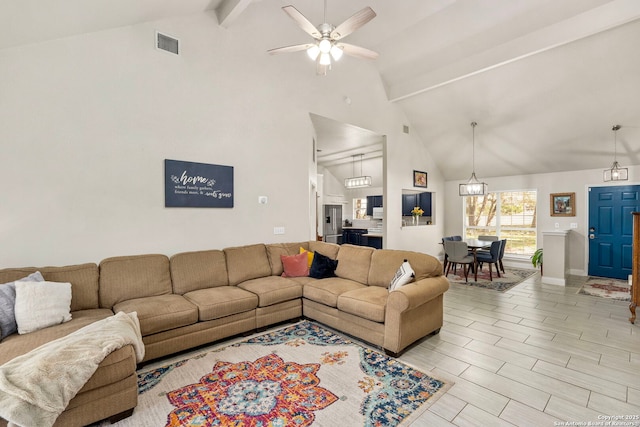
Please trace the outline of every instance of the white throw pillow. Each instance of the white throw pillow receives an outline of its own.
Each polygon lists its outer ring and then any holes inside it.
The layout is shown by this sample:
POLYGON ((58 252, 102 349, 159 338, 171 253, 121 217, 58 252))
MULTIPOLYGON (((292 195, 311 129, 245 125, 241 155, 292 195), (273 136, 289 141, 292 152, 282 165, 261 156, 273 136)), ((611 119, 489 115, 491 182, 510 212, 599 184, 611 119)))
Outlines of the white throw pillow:
POLYGON ((412 281, 415 276, 414 271, 407 260, 404 260, 403 264, 399 268, 396 273, 389 286, 389 291, 392 291, 398 289, 403 286, 412 281))
POLYGON ((45 282, 16 282, 16 296, 15 315, 19 334, 24 334, 36 331, 44 328, 71 320, 70 308, 71 300, 71 283, 45 282))

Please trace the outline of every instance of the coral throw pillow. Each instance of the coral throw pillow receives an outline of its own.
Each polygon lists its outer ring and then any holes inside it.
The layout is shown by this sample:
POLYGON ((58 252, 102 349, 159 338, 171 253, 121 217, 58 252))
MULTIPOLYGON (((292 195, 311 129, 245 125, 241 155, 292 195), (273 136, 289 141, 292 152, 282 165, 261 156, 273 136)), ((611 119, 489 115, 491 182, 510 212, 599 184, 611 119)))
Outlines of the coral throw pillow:
POLYGON ((298 255, 287 256, 281 255, 281 259, 283 266, 284 272, 282 273, 282 277, 303 277, 309 275, 308 258, 307 253, 296 254, 298 255))

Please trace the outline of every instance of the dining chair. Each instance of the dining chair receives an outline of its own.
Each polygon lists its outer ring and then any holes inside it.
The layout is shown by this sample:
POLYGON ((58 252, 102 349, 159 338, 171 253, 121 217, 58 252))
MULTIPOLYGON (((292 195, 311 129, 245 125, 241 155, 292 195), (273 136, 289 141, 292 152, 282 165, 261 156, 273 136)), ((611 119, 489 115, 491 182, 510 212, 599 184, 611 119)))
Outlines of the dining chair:
POLYGON ((495 264, 498 277, 501 277, 500 273, 499 264, 499 257, 502 245, 502 241, 498 240, 492 242, 488 253, 482 253, 478 252, 476 256, 477 261, 480 266, 479 269, 483 268, 482 267, 483 263, 487 263, 489 265, 490 279, 492 282, 492 265, 495 264))
POLYGON ((474 256, 469 254, 467 242, 447 240, 443 241, 445 248, 445 253, 448 259, 448 266, 445 272, 445 276, 447 276, 453 263, 454 267, 454 274, 457 264, 463 264, 462 268, 465 276, 465 281, 468 282, 468 273, 476 261, 474 256))
POLYGON ((505 250, 505 248, 507 244, 507 239, 504 239, 503 238, 502 243, 499 256, 499 263, 502 273, 506 273, 505 272, 502 260, 504 256, 505 250))
POLYGON ((476 238, 479 240, 486 241, 495 241, 499 240, 498 236, 490 235, 480 235, 476 238))

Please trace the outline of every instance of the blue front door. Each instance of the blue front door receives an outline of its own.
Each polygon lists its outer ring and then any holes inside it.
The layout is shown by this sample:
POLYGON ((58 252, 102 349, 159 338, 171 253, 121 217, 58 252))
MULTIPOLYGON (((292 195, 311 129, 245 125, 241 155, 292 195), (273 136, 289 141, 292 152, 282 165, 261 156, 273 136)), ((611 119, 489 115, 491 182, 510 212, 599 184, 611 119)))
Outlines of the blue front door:
POLYGON ((611 186, 607 187, 589 187, 589 216, 588 220, 589 228, 589 256, 588 275, 593 276, 616 278, 626 280, 631 273, 632 267, 632 244, 633 224, 631 212, 640 211, 640 186, 611 186))

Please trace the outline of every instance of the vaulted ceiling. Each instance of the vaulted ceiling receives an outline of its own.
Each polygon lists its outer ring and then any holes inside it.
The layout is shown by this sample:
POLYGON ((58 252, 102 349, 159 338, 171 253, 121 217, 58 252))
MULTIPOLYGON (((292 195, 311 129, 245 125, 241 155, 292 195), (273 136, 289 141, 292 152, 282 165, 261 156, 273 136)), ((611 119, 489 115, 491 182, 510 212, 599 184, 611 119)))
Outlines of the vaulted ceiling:
MULTIPOLYGON (((328 0, 327 21, 338 24, 365 6, 371 6, 378 16, 349 37, 348 42, 376 51, 381 55, 372 64, 379 72, 390 102, 396 103, 406 114, 411 132, 419 136, 441 167, 446 179, 467 179, 471 170, 471 122, 476 120, 476 170, 478 177, 503 176, 574 170, 606 168, 613 161, 613 124, 623 125, 618 134, 618 160, 623 165, 640 165, 640 57, 637 46, 640 39, 640 0, 405 0, 394 2, 386 0, 328 0)), ((0 49, 213 9, 220 25, 230 28, 256 0, 154 0, 0 0, 0 49)), ((307 42, 305 35, 280 9, 291 3, 314 23, 322 21, 324 3, 320 0, 268 0, 264 19, 280 27, 279 31, 262 36, 272 38, 272 47, 307 42)), ((286 60, 308 60, 303 54, 286 60)))

